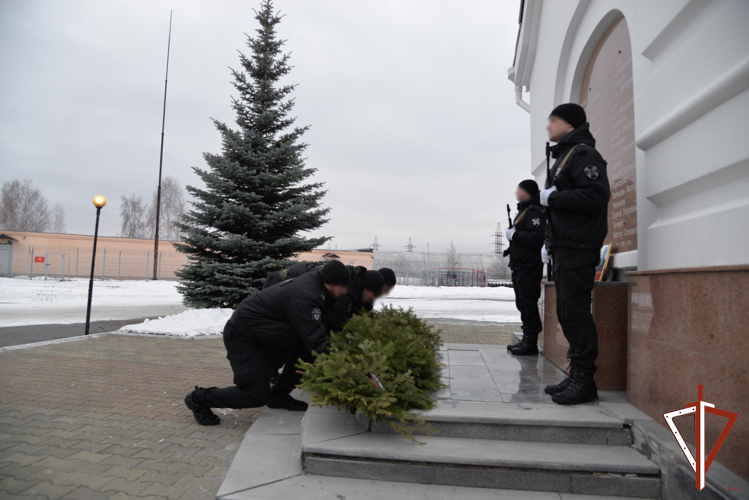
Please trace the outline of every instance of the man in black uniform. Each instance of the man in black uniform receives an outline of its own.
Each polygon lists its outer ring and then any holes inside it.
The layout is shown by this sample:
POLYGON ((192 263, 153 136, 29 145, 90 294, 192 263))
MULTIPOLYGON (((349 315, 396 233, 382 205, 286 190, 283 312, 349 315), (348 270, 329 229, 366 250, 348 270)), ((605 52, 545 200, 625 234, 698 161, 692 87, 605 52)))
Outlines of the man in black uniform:
POLYGON ((545 233, 545 214, 539 202, 539 189, 535 180, 525 180, 520 183, 516 192, 518 214, 515 219, 512 228, 508 228, 505 233, 509 244, 510 265, 517 309, 521 314, 523 336, 520 342, 507 348, 514 355, 538 355, 538 337, 543 328, 538 308, 543 270, 540 251, 544 243, 545 233))
POLYGON ((380 268, 378 271, 381 273, 384 279, 384 285, 382 291, 382 296, 387 296, 392 290, 396 286, 397 280, 395 274, 393 270, 389 268, 380 268))
POLYGON ((556 307, 558 320, 569 343, 568 356, 571 362, 570 376, 559 384, 545 387, 555 403, 568 405, 597 400, 597 390, 594 378, 598 348, 597 330, 591 313, 591 304, 595 273, 600 256, 600 249, 608 232, 607 213, 610 191, 606 168, 606 162, 595 148, 595 140, 591 134, 583 107, 569 102, 556 107, 549 117, 548 131, 550 140, 557 143, 551 150, 556 161, 551 171, 552 186, 540 192, 540 202, 550 211, 551 233, 550 241, 542 249, 542 258, 545 263, 552 261, 557 303, 556 307))
POLYGON ((346 266, 350 273, 350 280, 346 294, 337 300, 333 313, 333 318, 330 325, 331 331, 341 331, 345 323, 354 315, 358 313, 363 309, 367 311, 372 310, 374 301, 382 294, 384 283, 384 276, 378 271, 368 270, 362 266, 346 266))
POLYGON ((221 420, 209 408, 251 408, 265 406, 303 412, 308 407, 305 402, 294 399, 289 395, 301 378, 295 367, 298 359, 312 360, 311 351, 321 353, 326 350, 335 301, 345 293, 350 279, 349 272, 340 261, 330 261, 318 272, 308 273, 256 293, 243 300, 225 326, 223 337, 233 372, 235 386, 223 388, 197 388, 185 397, 185 403, 200 425, 217 425, 221 420), (270 363, 279 358, 284 357, 284 369, 272 391, 269 383, 270 363))

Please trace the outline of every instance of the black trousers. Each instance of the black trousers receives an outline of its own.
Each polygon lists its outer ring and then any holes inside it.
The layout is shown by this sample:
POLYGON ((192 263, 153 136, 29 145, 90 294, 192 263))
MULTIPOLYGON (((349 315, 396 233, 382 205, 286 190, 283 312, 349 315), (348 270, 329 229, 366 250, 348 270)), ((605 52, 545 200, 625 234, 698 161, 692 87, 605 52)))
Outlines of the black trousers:
POLYGON ((554 277, 556 293, 556 309, 558 319, 569 345, 567 357, 583 369, 593 369, 598 355, 598 335, 591 311, 592 293, 595 275, 595 269, 599 261, 600 255, 598 250, 582 250, 567 248, 554 249, 553 255, 554 277))
POLYGON ((538 335, 543 329, 542 321, 540 317, 538 306, 538 302, 541 292, 541 283, 543 272, 543 265, 532 265, 528 266, 520 266, 512 268, 512 281, 515 294, 515 298, 516 306, 521 315, 522 327, 523 333, 527 336, 537 339, 538 335))
MULTIPOLYGON (((234 386, 222 388, 213 387, 197 390, 197 396, 202 403, 212 408, 232 408, 236 409, 260 407, 265 406, 271 397, 275 398, 289 395, 301 379, 301 374, 297 372, 296 363, 301 359, 311 363, 313 358, 311 354, 300 341, 288 349, 275 349, 254 345, 243 351, 242 355, 243 361, 230 361, 234 376, 234 386), (271 368, 278 370, 283 363, 283 370, 271 393, 269 376, 271 368)), ((230 351, 229 357, 237 359, 230 351)))

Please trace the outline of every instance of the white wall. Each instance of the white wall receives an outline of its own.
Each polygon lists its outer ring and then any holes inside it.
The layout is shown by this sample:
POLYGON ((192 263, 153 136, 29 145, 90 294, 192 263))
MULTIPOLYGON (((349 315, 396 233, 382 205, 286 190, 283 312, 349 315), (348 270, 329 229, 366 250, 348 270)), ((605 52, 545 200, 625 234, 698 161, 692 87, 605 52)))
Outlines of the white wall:
POLYGON ((638 233, 637 263, 640 270, 739 264, 749 264, 749 94, 749 2, 742 0, 527 0, 523 29, 530 42, 521 47, 516 59, 527 64, 515 81, 523 81, 530 93, 531 119, 532 170, 540 182, 545 178, 544 151, 546 118, 554 105, 578 98, 580 80, 591 53, 605 31, 621 12, 626 18, 632 43, 637 155, 638 233))

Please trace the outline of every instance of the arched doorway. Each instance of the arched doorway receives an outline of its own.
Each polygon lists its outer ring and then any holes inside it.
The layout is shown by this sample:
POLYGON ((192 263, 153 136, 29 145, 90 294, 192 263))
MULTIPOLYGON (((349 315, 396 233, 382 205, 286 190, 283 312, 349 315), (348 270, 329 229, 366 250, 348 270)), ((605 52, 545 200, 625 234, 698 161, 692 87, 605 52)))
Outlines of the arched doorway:
POLYGON ((632 56, 628 27, 625 19, 621 16, 605 33, 592 54, 583 78, 580 94, 580 104, 585 108, 591 127, 591 131, 597 141, 596 147, 608 163, 608 175, 611 186, 611 198, 608 218, 609 232, 604 243, 613 243, 612 252, 617 253, 637 250, 636 148, 635 143, 632 56))

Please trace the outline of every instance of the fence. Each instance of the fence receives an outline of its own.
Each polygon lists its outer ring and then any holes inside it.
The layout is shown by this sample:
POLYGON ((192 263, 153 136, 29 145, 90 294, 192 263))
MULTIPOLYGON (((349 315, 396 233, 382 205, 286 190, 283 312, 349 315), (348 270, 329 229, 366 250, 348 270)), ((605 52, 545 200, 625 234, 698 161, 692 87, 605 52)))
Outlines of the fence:
MULTIPOLYGON (((45 279, 89 278, 91 270, 92 247, 44 245, 27 245, 15 243, 14 251, 10 252, 9 277, 41 277, 45 279)), ((134 280, 151 279, 153 275, 153 249, 146 249, 109 245, 97 247, 94 275, 96 279, 134 280)), ((178 280, 176 273, 190 262, 186 255, 176 251, 170 242, 164 242, 160 246, 166 249, 158 253, 157 278, 163 280, 178 280)), ((339 259, 346 265, 358 265, 371 266, 371 259, 357 259, 346 256, 339 259)))
POLYGON ((460 268, 440 268, 423 271, 421 279, 424 286, 447 286, 470 287, 476 286, 481 287, 487 286, 487 275, 483 270, 460 268))
MULTIPOLYGON (((80 247, 65 248, 42 246, 31 246, 26 249, 16 250, 11 253, 11 262, 12 276, 43 277, 47 279, 56 279, 85 278, 90 276, 91 269, 92 249, 80 247)), ((110 247, 97 247, 94 277, 101 279, 151 279, 153 275, 153 250, 110 247)), ((159 251, 157 262, 157 279, 174 280, 178 279, 175 272, 188 264, 188 257, 174 250, 159 251)))
POLYGON ((459 269, 484 274, 480 280, 477 275, 471 274, 473 278, 473 285, 470 278, 467 274, 464 282, 461 277, 460 282, 465 284, 456 286, 487 286, 488 278, 501 279, 509 279, 510 275, 507 260, 500 255, 492 254, 461 254, 448 256, 448 253, 422 252, 384 252, 376 251, 373 256, 373 269, 387 267, 394 270, 398 284, 421 286, 449 286, 438 284, 441 282, 435 276, 436 270, 443 269, 459 269))

